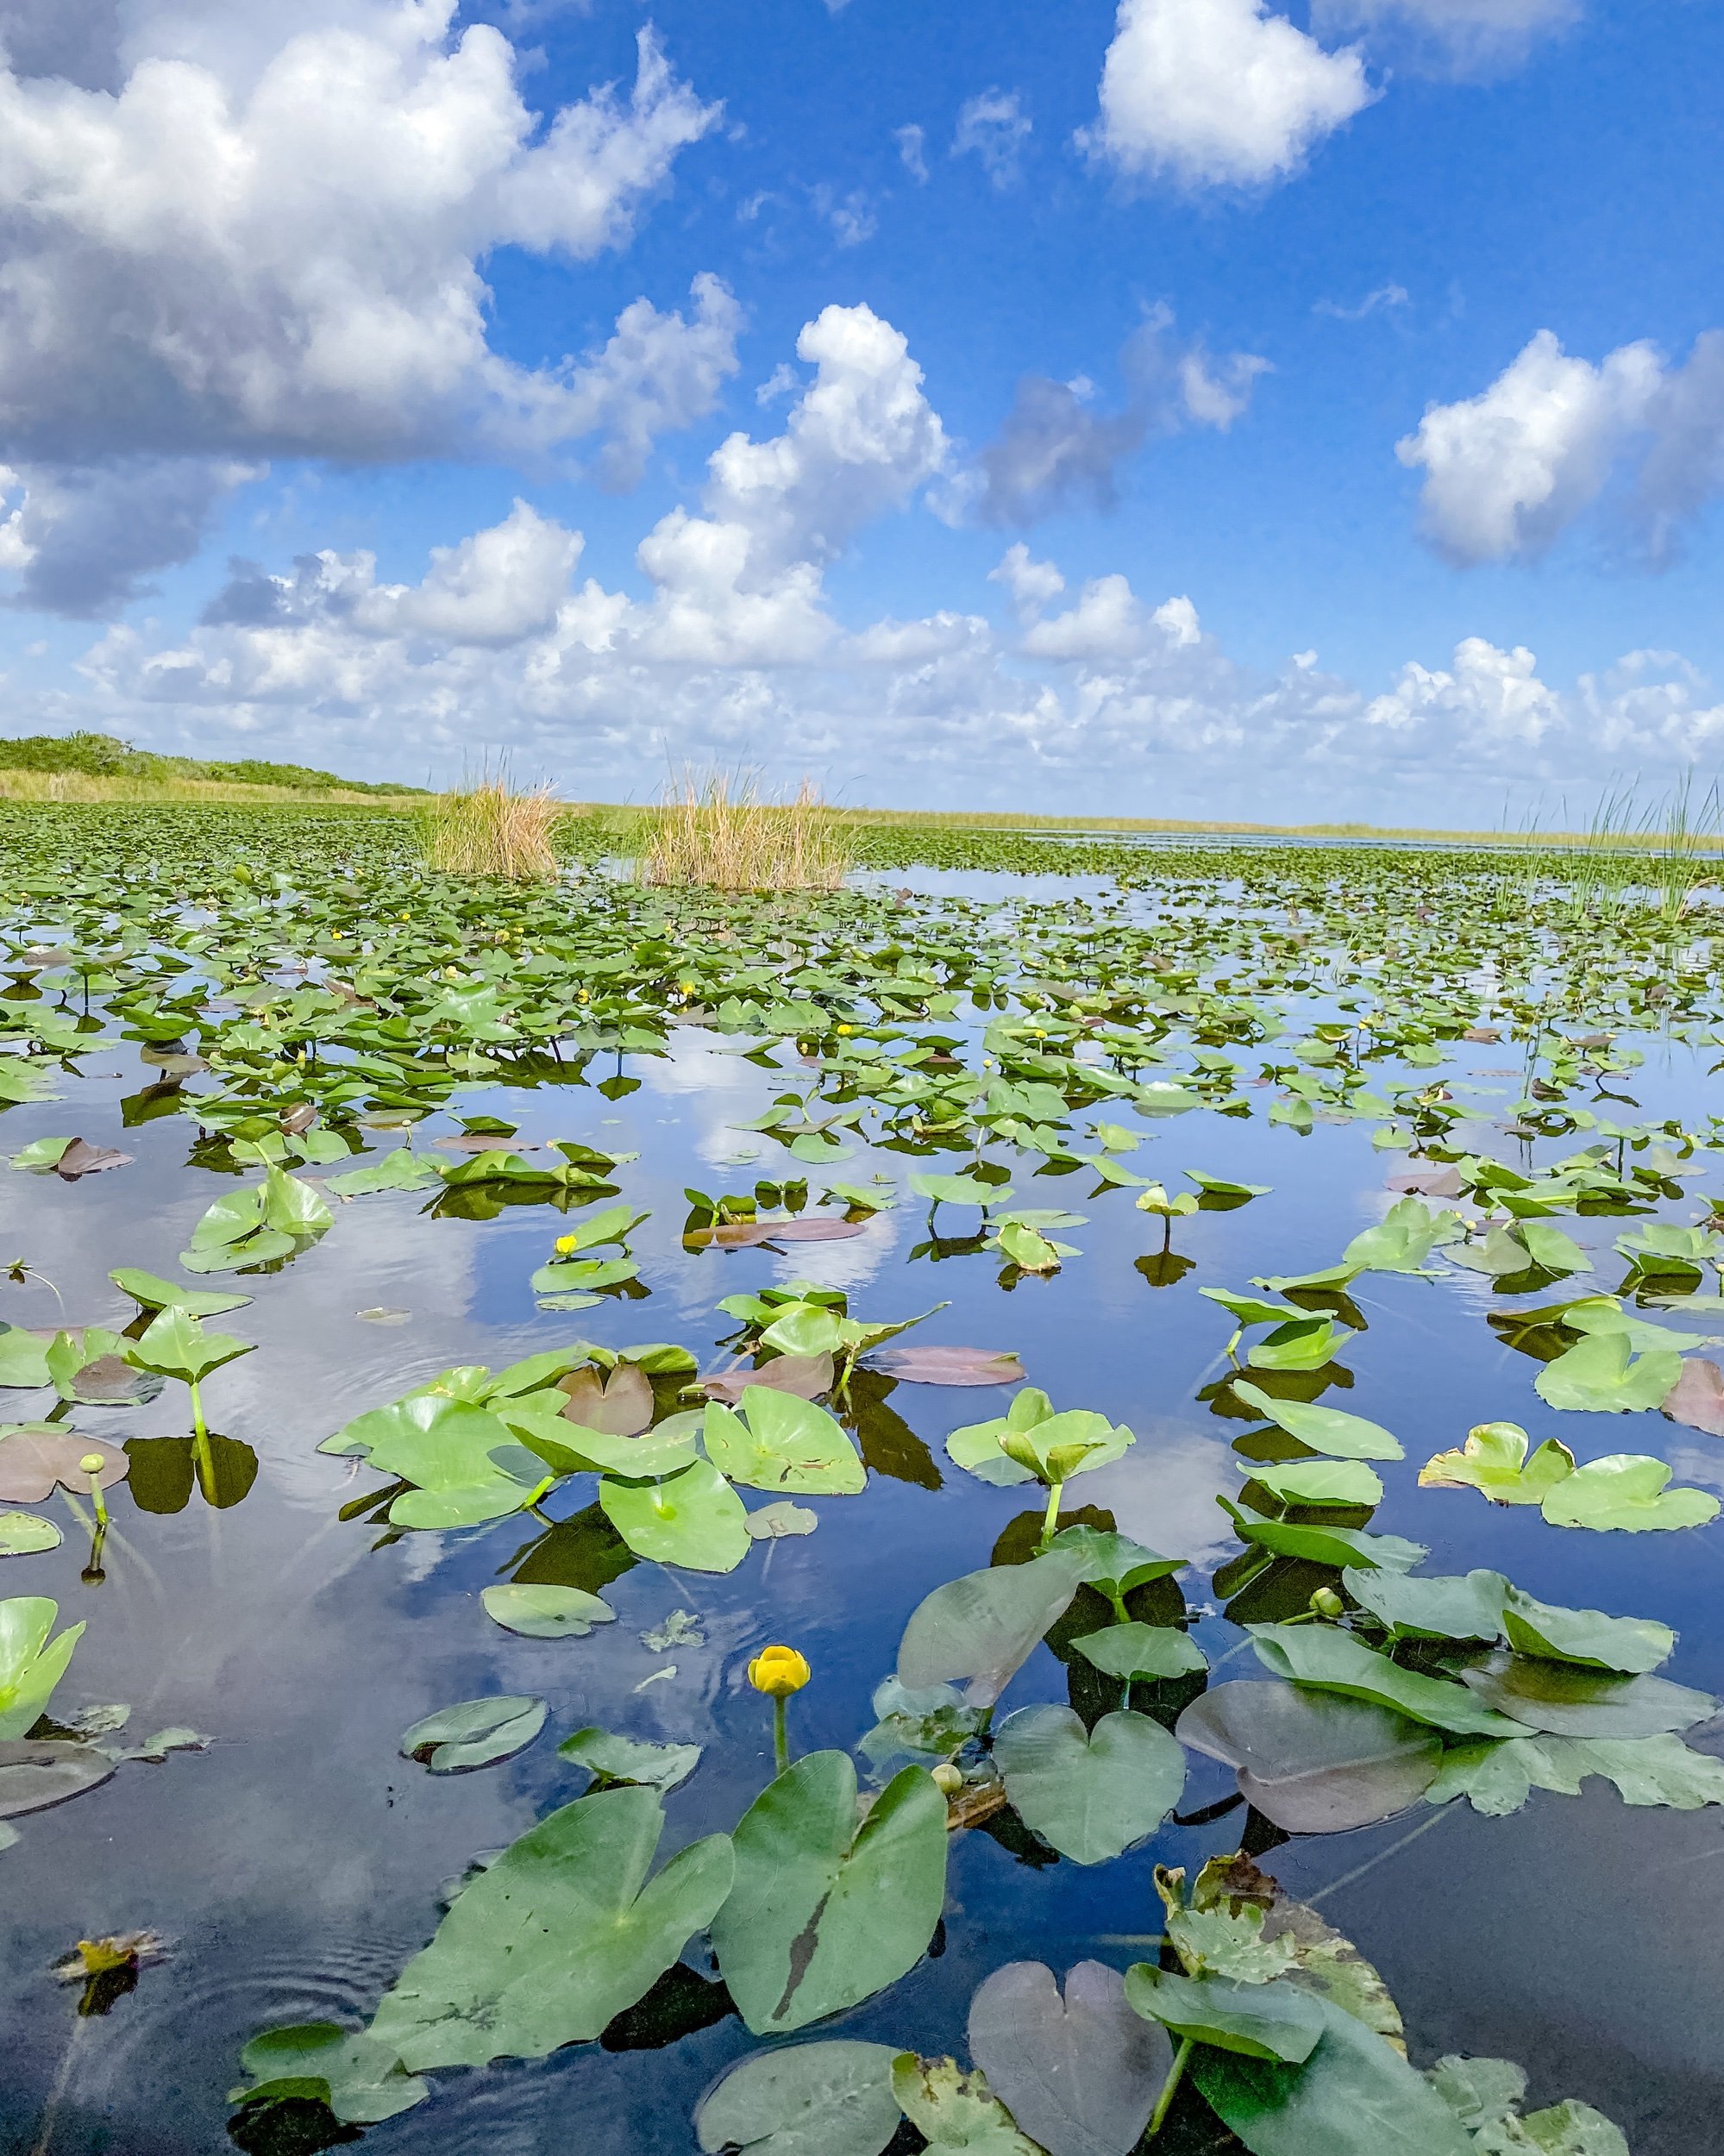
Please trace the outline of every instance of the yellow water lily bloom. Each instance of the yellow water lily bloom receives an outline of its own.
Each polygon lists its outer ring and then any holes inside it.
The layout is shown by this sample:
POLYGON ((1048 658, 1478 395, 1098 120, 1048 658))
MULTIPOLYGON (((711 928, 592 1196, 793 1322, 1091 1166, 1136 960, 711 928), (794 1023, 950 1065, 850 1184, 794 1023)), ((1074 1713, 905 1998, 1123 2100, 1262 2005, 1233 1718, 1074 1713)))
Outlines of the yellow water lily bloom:
POLYGON ((575 1234, 571 1233, 557 1238, 554 1248, 559 1256, 568 1256, 580 1248, 580 1238, 575 1234))
POLYGON ((755 1689, 776 1700, 785 1699, 807 1684, 812 1674, 809 1664, 799 1651, 783 1645, 766 1646, 748 1665, 749 1682, 755 1689))

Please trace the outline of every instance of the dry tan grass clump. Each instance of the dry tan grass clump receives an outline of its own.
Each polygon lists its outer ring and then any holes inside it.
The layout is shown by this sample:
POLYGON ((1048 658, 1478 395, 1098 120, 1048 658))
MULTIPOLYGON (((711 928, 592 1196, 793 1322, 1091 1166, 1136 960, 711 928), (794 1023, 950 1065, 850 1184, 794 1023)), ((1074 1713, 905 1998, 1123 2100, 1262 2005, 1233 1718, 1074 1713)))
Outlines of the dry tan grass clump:
POLYGON ((686 773, 673 780, 646 822, 640 862, 643 880, 660 886, 704 886, 731 891, 837 889, 855 863, 839 819, 806 779, 787 803, 763 800, 755 778, 719 773, 702 779, 686 773))
POLYGON ((559 870, 552 837, 562 806, 549 785, 517 790, 505 774, 486 774, 440 794, 423 816, 423 843, 427 865, 441 872, 467 877, 495 877, 522 883, 554 880, 559 870))

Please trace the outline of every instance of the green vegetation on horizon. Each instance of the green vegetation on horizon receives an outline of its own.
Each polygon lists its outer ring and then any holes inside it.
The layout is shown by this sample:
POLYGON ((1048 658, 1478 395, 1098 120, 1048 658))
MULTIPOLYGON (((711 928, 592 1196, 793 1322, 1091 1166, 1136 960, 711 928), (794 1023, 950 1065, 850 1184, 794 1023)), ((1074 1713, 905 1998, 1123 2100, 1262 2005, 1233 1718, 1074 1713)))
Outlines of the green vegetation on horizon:
POLYGON ((35 736, 0 737, 0 771, 71 774, 95 780, 139 781, 166 786, 176 781, 196 781, 267 787, 299 793, 354 793, 385 796, 417 796, 425 790, 398 784, 351 780, 314 768, 252 758, 223 761, 158 754, 136 749, 115 736, 81 730, 65 736, 35 736))

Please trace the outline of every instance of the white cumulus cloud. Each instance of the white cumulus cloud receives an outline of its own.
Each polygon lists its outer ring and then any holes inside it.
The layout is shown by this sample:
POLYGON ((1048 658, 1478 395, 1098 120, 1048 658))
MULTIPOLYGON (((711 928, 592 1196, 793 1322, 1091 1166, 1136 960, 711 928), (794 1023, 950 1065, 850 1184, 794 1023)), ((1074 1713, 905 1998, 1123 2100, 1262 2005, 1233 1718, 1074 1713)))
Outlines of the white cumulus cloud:
POLYGON ((1476 636, 1464 640, 1457 646, 1451 669, 1430 669, 1414 661, 1405 665, 1392 691, 1370 701, 1364 716, 1368 725, 1400 732, 1426 727, 1471 747, 1489 749, 1535 746, 1564 721, 1562 699, 1537 676, 1535 655, 1523 645, 1506 651, 1476 636))
POLYGON ((1259 186, 1286 179, 1301 167, 1312 148, 1370 103, 1375 95, 1357 49, 1330 52, 1262 0, 1120 0, 1114 37, 1103 63, 1098 121, 1081 138, 1090 151, 1128 177, 1164 179, 1192 189, 1213 185, 1259 186))

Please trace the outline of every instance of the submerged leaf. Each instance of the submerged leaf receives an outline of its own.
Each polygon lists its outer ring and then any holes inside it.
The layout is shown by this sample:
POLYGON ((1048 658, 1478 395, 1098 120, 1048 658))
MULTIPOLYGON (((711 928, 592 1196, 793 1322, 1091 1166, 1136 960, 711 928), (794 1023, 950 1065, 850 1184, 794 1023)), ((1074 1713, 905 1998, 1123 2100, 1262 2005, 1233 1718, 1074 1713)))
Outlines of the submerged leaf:
POLYGON ((949 1386, 995 1386, 1023 1382, 1025 1374, 1015 1351, 995 1351, 967 1347, 925 1345, 887 1350, 868 1355, 867 1366, 900 1382, 949 1386))
POLYGON ((1039 1962, 1016 1962, 996 1971, 980 1986, 970 2003, 968 2030, 970 2053, 1019 2127, 1051 2156, 1128 2156, 1137 2147, 1172 2063, 1172 2046, 1163 2029, 1132 2011, 1119 1973, 1095 1961, 1081 1961, 1068 1972, 1063 1997, 1053 1971, 1039 1962))

